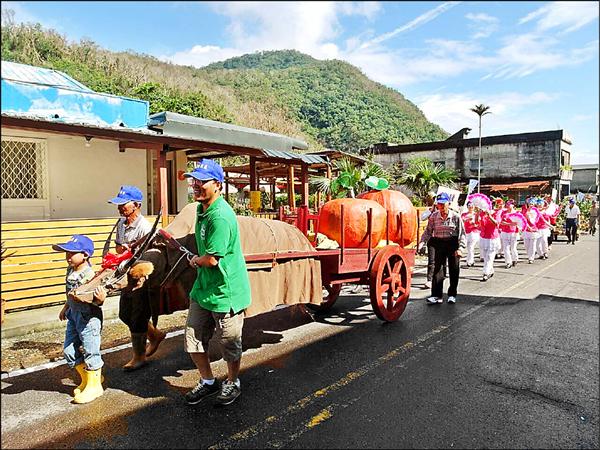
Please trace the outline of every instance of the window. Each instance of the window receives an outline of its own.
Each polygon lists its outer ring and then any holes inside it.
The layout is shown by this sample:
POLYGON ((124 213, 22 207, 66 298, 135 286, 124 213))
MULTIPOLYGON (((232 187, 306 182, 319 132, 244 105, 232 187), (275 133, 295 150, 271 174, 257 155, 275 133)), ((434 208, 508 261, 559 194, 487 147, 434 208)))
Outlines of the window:
MULTIPOLYGON (((477 172, 478 170, 479 164, 479 160, 476 158, 472 158, 474 159, 470 159, 470 170, 473 171, 477 172)), ((481 162, 481 171, 483 171, 484 167, 484 161, 482 157, 481 162)))
POLYGON ((0 157, 2 161, 1 170, 1 199, 48 199, 47 176, 48 169, 47 158, 47 149, 45 140, 14 137, 2 137, 0 157))

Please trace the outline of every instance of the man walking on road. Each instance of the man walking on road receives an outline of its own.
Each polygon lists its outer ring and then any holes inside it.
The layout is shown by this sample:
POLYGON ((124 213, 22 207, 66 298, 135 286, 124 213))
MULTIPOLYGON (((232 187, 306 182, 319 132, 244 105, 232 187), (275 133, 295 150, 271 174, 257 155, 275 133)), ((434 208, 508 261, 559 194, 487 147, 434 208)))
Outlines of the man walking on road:
POLYGON ((593 200, 592 203, 589 213, 589 229, 592 236, 594 236, 596 231, 596 227, 598 219, 598 209, 599 211, 598 205, 596 200, 593 200))
POLYGON ((566 209, 566 232, 568 241, 567 244, 572 243, 570 244, 574 245, 577 237, 577 232, 579 221, 580 211, 579 207, 575 203, 575 199, 570 197, 569 201, 569 205, 566 209))
POLYGON ((190 303, 185 334, 185 349, 190 355, 200 374, 200 381, 185 397, 188 404, 197 404, 205 398, 216 394, 216 404, 225 405, 232 403, 241 393, 240 381, 238 377, 242 354, 242 333, 244 310, 251 304, 250 285, 244 257, 242 253, 237 219, 233 210, 221 196, 221 192, 224 175, 222 167, 212 160, 203 159, 197 168, 183 176, 193 179, 194 198, 199 201, 195 234, 199 255, 191 259, 190 265, 197 269, 197 277, 190 294, 190 303), (222 383, 215 379, 211 369, 208 351, 209 342, 215 331, 223 358, 227 364, 228 373, 227 380, 222 383))
POLYGON ((442 192, 436 198, 436 211, 431 214, 419 245, 421 253, 428 241, 435 249, 435 261, 431 296, 426 300, 431 304, 443 303, 443 285, 444 275, 442 267, 447 260, 448 265, 450 282, 447 303, 455 303, 460 272, 460 259, 466 247, 466 239, 464 227, 460 214, 449 209, 450 198, 447 193, 442 192))

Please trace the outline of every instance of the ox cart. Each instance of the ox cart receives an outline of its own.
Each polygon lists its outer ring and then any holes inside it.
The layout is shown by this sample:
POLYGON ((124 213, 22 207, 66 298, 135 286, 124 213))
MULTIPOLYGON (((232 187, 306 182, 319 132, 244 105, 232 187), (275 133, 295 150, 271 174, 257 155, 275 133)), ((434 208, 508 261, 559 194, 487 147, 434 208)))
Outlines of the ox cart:
MULTIPOLYGON (((297 233, 302 250, 273 250, 262 253, 266 246, 258 245, 259 251, 243 252, 249 268, 253 266, 271 267, 274 271, 280 266, 288 266, 288 270, 281 273, 288 279, 299 275, 288 264, 293 261, 310 260, 319 262, 321 283, 316 285, 319 290, 316 301, 310 301, 307 305, 318 311, 327 311, 333 306, 339 296, 343 284, 367 285, 370 290, 370 300, 374 311, 379 319, 389 322, 396 321, 404 311, 408 301, 416 250, 404 248, 397 244, 389 244, 389 225, 394 218, 387 216, 385 246, 371 241, 372 210, 367 210, 367 227, 364 248, 346 247, 343 232, 339 248, 332 249, 319 249, 307 238, 310 221, 318 228, 319 215, 310 215, 307 208, 300 207, 295 217, 281 217, 284 222, 292 223, 296 226, 284 225, 297 233)), ((187 264, 182 264, 186 256, 189 261, 194 255, 195 238, 193 234, 194 222, 185 219, 184 211, 188 212, 187 217, 195 216, 195 206, 190 204, 177 216, 182 218, 184 234, 176 239, 168 230, 162 229, 155 233, 156 227, 135 250, 133 256, 126 260, 105 258, 102 271, 97 274, 94 280, 81 287, 73 293, 79 301, 93 301, 92 292, 101 283, 114 293, 121 289, 117 286, 129 270, 140 260, 153 260, 158 265, 160 252, 145 251, 158 235, 179 254, 173 264, 168 264, 168 273, 160 278, 160 287, 168 280, 181 276, 183 270, 188 267, 187 278, 193 280, 195 276, 187 264)), ((262 222, 274 236, 272 227, 278 222, 267 219, 254 219, 262 222)), ((187 302, 179 301, 175 307, 167 308, 170 312, 187 307, 187 302)), ((270 305, 266 304, 255 310, 254 314, 268 311, 270 305)), ((341 230, 345 229, 343 206, 339 225, 341 230)), ((394 219, 402 224, 402 212, 394 219)), ((269 279, 263 278, 262 283, 272 283, 269 279)), ((299 303, 297 299, 286 304, 299 303)), ((268 284, 268 289, 275 285, 268 284)))
MULTIPOLYGON (((367 215, 367 248, 354 248, 345 246, 344 233, 341 233, 340 247, 336 249, 316 249, 312 251, 300 252, 296 251, 245 255, 246 263, 277 263, 284 260, 308 258, 314 258, 320 261, 323 290, 323 302, 319 305, 309 304, 310 308, 320 311, 327 311, 332 307, 338 298, 343 284, 368 285, 370 292, 370 301, 377 318, 387 322, 396 321, 403 313, 408 302, 415 259, 415 249, 406 249, 397 244, 379 246, 371 241, 372 211, 368 210, 367 215)), ((304 235, 308 236, 309 222, 313 222, 318 230, 319 215, 308 215, 308 208, 300 207, 296 216, 290 218, 282 215, 281 219, 297 226, 304 235)), ((403 222, 401 212, 394 219, 388 211, 386 226, 386 243, 389 243, 389 228, 390 220, 397 220, 399 225, 403 222)), ((345 229, 343 205, 340 220, 340 231, 345 229)))

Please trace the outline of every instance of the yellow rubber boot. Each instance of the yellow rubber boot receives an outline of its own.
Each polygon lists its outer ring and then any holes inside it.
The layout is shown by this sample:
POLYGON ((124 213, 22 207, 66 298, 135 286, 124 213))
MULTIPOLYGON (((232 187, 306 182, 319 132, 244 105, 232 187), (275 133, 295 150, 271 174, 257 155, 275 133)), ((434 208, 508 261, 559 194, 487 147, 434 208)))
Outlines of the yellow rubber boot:
MULTIPOLYGON (((81 382, 77 388, 75 388, 73 394, 77 395, 84 390, 87 382, 87 372, 85 363, 81 363, 77 365, 76 364, 75 368, 77 372, 80 376, 81 378, 81 382)), ((101 383, 104 383, 104 377, 102 374, 101 379, 101 383)))
POLYGON ((77 365, 76 364, 75 368, 81 379, 81 381, 79 385, 75 388, 73 393, 75 397, 77 395, 84 390, 87 382, 87 374, 85 368, 85 363, 81 363, 77 365))
POLYGON ((79 404, 89 403, 102 395, 104 391, 101 382, 101 368, 93 371, 86 370, 86 385, 83 391, 75 396, 73 402, 79 404))

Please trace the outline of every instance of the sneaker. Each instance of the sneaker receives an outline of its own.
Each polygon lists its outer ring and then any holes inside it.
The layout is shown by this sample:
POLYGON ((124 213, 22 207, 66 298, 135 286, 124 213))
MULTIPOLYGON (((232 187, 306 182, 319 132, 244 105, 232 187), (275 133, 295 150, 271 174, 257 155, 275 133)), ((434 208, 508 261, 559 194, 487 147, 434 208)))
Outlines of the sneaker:
POLYGON ((514 267, 517 265, 517 261, 513 261, 512 264, 513 268, 514 267))
POLYGON ((454 304, 456 302, 456 298, 453 296, 449 296, 447 300, 448 303, 454 304))
POLYGON ((201 380, 193 389, 185 394, 185 399, 188 404, 193 405, 197 404, 206 398, 215 395, 219 392, 221 387, 219 381, 215 379, 214 383, 212 385, 204 384, 203 385, 201 380))
POLYGON ((484 282, 485 282, 489 279, 488 275, 483 275, 482 280, 484 282))
POLYGON ((432 297, 434 296, 427 298, 427 302, 430 304, 439 304, 443 303, 443 299, 442 298, 432 297))
POLYGON ((533 260, 531 259, 529 259, 528 262, 529 264, 533 264, 533 260))
POLYGON ((507 264, 505 265, 505 269, 509 269, 514 266, 513 265, 511 262, 511 264, 507 264))
POLYGON ((430 289, 431 287, 431 282, 429 281, 427 281, 423 284, 423 288, 426 289, 430 289))
POLYGON ((238 398, 241 393, 241 389, 238 385, 233 382, 225 381, 221 387, 221 391, 216 398, 216 403, 220 405, 228 405, 234 402, 238 398))

